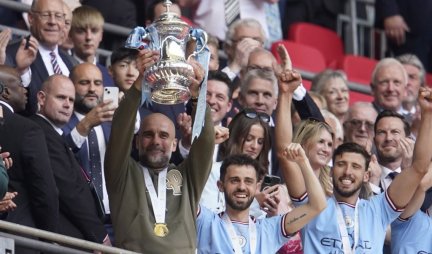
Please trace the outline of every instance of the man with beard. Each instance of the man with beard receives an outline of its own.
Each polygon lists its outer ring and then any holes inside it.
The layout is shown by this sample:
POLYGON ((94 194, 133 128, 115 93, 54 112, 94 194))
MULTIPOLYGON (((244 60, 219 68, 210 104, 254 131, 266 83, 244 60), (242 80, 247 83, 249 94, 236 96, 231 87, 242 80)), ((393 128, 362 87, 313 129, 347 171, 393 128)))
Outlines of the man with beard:
POLYGON ((194 119, 196 110, 206 110, 204 125, 199 136, 193 142, 188 157, 178 166, 168 163, 173 151, 175 151, 177 142, 174 124, 167 116, 159 113, 153 113, 143 118, 136 143, 139 153, 139 162, 130 158, 131 144, 133 137, 136 114, 141 102, 141 86, 145 69, 154 64, 159 57, 159 52, 144 49, 139 51, 136 62, 140 75, 133 85, 127 92, 115 114, 112 123, 112 131, 105 156, 105 177, 110 200, 111 216, 116 235, 115 242, 118 247, 143 253, 174 253, 185 254, 193 253, 196 249, 196 213, 200 196, 210 172, 214 145, 214 129, 209 108, 197 109, 197 97, 199 93, 199 88, 204 76, 204 69, 194 60, 189 61, 194 70, 195 76, 191 78, 190 88, 194 119))
MULTIPOLYGON (((419 102, 422 114, 419 136, 415 145, 413 161, 411 165, 403 170, 398 177, 394 179, 392 183, 386 191, 367 200, 360 199, 359 195, 362 185, 368 181, 368 175, 366 170, 370 161, 370 154, 362 147, 353 143, 346 143, 339 146, 333 154, 333 167, 331 172, 333 179, 333 187, 334 195, 327 200, 327 208, 315 219, 303 228, 302 233, 303 244, 305 253, 334 253, 338 252, 351 253, 382 253, 385 234, 388 225, 399 216, 411 199, 421 180, 428 170, 428 165, 432 158, 432 150, 427 148, 432 140, 432 134, 429 130, 432 126, 432 90, 428 88, 421 88, 419 95, 419 102)), ((396 136, 404 134, 393 130, 386 130, 383 134, 396 136)), ((381 128, 376 128, 376 133, 380 136, 381 128)), ((308 199, 304 197, 298 204, 308 199)), ((376 123, 379 127, 380 118, 376 123)), ((391 148, 385 147, 390 150, 396 147, 391 148)), ((298 177, 298 182, 302 179, 298 177)))
POLYGON ((393 180, 402 170, 411 166, 414 143, 413 139, 409 137, 410 133, 409 124, 402 115, 392 111, 384 110, 377 117, 375 124, 375 133, 374 140, 377 152, 377 156, 378 162, 382 169, 381 176, 378 182, 371 182, 375 185, 373 188, 375 193, 378 193, 387 190, 393 180), (379 192, 378 186, 381 190, 379 192))
POLYGON ((103 171, 105 152, 111 129, 111 122, 115 109, 110 101, 103 101, 103 78, 100 69, 95 65, 91 63, 82 63, 75 66, 71 72, 70 77, 75 87, 75 94, 74 111, 68 123, 63 127, 64 135, 68 144, 72 149, 79 164, 84 169, 94 185, 99 198, 102 200, 105 212, 104 224, 113 241, 113 236, 112 225, 110 217, 109 202, 105 184, 105 179, 103 171))
POLYGON ((276 253, 282 245, 288 241, 290 236, 299 230, 322 211, 326 205, 325 196, 318 180, 315 176, 303 149, 299 144, 290 144, 286 149, 286 155, 288 159, 299 164, 304 178, 307 190, 310 195, 310 199, 308 203, 295 208, 290 212, 283 215, 262 219, 256 219, 249 215, 250 206, 258 189, 258 182, 261 167, 259 163, 247 155, 242 154, 229 156, 222 163, 218 186, 220 191, 224 193, 226 208, 225 212, 216 214, 201 205, 198 214, 197 222, 198 242, 198 253, 232 253, 232 249, 237 253, 276 253))

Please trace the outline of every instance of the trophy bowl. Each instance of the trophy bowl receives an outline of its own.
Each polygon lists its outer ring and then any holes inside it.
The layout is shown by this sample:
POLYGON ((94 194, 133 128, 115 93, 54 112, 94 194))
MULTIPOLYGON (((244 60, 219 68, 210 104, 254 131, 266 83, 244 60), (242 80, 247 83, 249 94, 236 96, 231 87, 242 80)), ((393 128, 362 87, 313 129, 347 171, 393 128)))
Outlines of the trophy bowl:
POLYGON ((199 29, 193 29, 176 14, 169 11, 170 1, 165 1, 166 12, 161 15, 158 19, 149 26, 144 29, 143 27, 137 27, 133 29, 126 42, 125 47, 138 49, 147 48, 160 51, 160 59, 153 65, 145 70, 144 75, 144 85, 147 85, 151 92, 151 100, 157 103, 164 104, 176 104, 186 102, 190 97, 189 87, 191 83, 191 79, 194 75, 193 69, 191 65, 187 63, 186 54, 189 53, 193 56, 201 52, 204 48, 207 41, 207 34, 203 31, 199 29), (197 44, 193 52, 185 52, 189 42, 197 44), (204 41, 198 48, 197 40, 204 41))

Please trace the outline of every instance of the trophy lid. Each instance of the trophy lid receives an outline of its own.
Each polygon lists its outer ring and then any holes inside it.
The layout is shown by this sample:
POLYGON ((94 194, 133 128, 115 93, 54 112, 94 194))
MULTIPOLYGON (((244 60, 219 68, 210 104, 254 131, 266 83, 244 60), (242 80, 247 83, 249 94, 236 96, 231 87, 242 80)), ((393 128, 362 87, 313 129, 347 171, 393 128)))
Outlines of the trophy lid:
POLYGON ((181 19, 178 14, 170 11, 170 6, 171 8, 172 2, 169 0, 164 0, 166 1, 162 4, 165 6, 166 10, 165 12, 160 15, 160 17, 153 23, 166 24, 173 24, 185 26, 188 26, 188 24, 181 19))

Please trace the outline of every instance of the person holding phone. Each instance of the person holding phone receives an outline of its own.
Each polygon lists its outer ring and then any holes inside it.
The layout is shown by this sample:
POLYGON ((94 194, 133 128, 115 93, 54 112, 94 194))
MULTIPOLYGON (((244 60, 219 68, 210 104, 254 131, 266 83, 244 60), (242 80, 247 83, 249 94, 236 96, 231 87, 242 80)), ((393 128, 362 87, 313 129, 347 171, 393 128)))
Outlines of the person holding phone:
MULTIPOLYGON (((63 128, 64 136, 75 155, 80 165, 85 171, 95 186, 96 191, 103 204, 103 208, 106 214, 103 221, 113 243, 114 241, 114 234, 110 217, 109 202, 105 184, 105 178, 103 173, 105 152, 111 129, 111 123, 114 112, 118 105, 118 98, 112 97, 108 100, 104 100, 104 90, 102 74, 98 67, 91 63, 82 63, 77 65, 72 69, 70 77, 75 87, 75 93, 74 111, 69 121, 63 128)), ((112 95, 119 94, 114 91, 109 90, 112 95)))
POLYGON ((224 212, 219 214, 214 213, 201 205, 199 209, 197 219, 198 245, 198 253, 232 253, 232 249, 237 253, 275 253, 299 230, 322 211, 326 206, 325 196, 311 167, 303 149, 299 144, 291 144, 286 149, 286 155, 287 159, 299 165, 301 169, 310 199, 308 203, 295 208, 290 212, 282 215, 261 219, 257 219, 249 215, 249 209, 256 193, 259 189, 258 181, 261 169, 261 165, 251 157, 244 154, 230 155, 222 162, 220 178, 218 185, 219 190, 224 193, 226 208, 224 212))

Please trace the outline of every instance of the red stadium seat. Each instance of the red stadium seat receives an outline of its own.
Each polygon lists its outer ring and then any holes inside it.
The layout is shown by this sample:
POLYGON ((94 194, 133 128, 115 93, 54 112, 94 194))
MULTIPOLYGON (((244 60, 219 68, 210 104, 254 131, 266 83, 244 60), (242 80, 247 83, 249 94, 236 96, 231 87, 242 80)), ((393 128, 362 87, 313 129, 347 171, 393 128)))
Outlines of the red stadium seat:
POLYGON ((342 63, 341 68, 346 74, 348 78, 348 80, 354 82, 370 86, 371 76, 374 68, 378 61, 376 60, 360 56, 350 55, 346 55, 343 59, 342 63))
POLYGON ((432 87, 432 73, 426 73, 426 84, 430 87, 432 87))
POLYGON ((325 61, 323 56, 320 51, 312 47, 290 41, 282 40, 273 43, 271 47, 271 51, 276 58, 279 63, 280 61, 279 57, 277 53, 277 47, 279 44, 283 44, 287 50, 289 54, 293 64, 294 68, 306 71, 317 73, 323 71, 326 67, 325 61))
POLYGON ((324 57, 326 62, 326 66, 329 68, 337 69, 344 55, 344 48, 342 40, 337 34, 337 33, 329 29, 323 27, 308 23, 301 22, 293 24, 289 27, 288 35, 288 39, 298 43, 308 45, 317 49, 322 53, 324 57))

